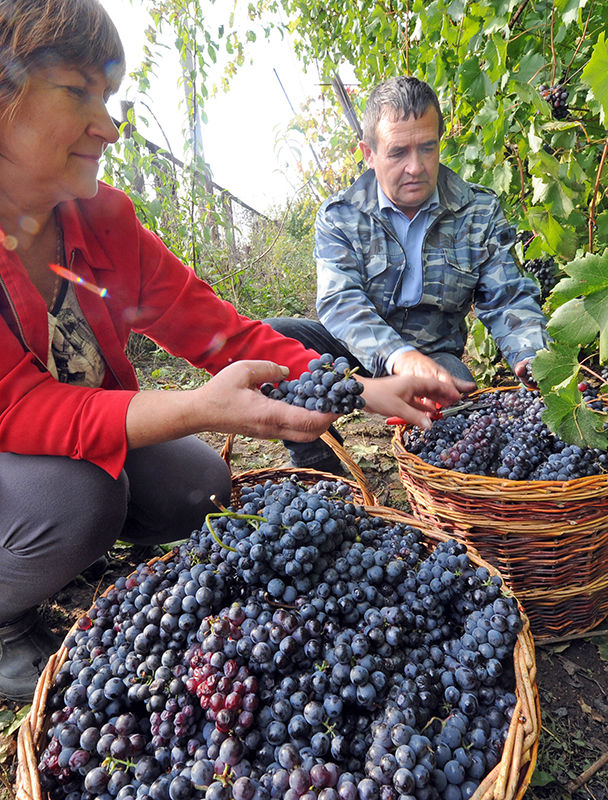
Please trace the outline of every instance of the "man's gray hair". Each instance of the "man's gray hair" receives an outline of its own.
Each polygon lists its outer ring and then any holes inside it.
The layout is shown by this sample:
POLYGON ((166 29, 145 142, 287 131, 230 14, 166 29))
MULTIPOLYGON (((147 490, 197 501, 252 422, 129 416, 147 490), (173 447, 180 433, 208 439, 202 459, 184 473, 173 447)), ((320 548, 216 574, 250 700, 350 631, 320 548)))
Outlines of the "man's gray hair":
POLYGON ((399 76, 388 79, 374 88, 369 96, 362 119, 363 141, 367 143, 375 153, 377 145, 377 127, 380 120, 384 115, 396 120, 403 119, 408 120, 411 114, 417 119, 421 116, 431 107, 436 109, 439 121, 439 138, 443 134, 444 124, 439 102, 436 94, 429 84, 414 77, 406 76, 399 76))

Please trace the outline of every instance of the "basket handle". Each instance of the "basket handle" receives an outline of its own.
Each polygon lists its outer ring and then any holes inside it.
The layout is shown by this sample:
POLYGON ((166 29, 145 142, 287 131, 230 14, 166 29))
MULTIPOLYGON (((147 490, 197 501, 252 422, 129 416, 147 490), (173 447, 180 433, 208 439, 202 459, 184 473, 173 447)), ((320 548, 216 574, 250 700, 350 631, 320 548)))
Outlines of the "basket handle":
MULTIPOLYGON (((379 506, 379 501, 373 493, 363 472, 359 466, 352 458, 343 447, 329 432, 325 432, 320 437, 330 448, 347 469, 357 485, 363 498, 364 505, 373 506, 379 506)), ((231 461, 235 436, 235 434, 229 434, 227 437, 220 454, 232 472, 231 461)))

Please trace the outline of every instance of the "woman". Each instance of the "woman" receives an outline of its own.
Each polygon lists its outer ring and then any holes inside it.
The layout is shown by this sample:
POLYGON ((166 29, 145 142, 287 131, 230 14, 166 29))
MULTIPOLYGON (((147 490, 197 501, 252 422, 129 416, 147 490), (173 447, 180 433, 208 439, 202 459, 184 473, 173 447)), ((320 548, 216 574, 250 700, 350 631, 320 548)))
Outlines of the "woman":
MULTIPOLYGON (((172 255, 155 235, 141 226, 126 195, 96 181, 99 161, 105 147, 119 136, 105 106, 109 96, 116 91, 124 68, 124 54, 117 32, 97 0, 0 0, 0 299, 0 695, 18 700, 28 700, 47 657, 58 646, 32 610, 107 550, 117 538, 138 543, 173 541, 188 536, 212 507, 211 496, 228 503, 231 477, 222 459, 193 433, 211 431, 306 441, 317 438, 336 417, 289 406, 261 395, 258 385, 302 373, 314 352, 240 315, 172 255), (166 349, 215 375, 204 386, 190 391, 141 391, 124 350, 130 331, 145 334, 166 349), (59 265, 80 277, 81 283, 66 280, 48 265, 59 265)), ((415 424, 428 425, 429 398, 452 403, 460 393, 451 385, 416 379, 386 378, 364 381, 368 409, 383 414, 397 414, 415 424)))

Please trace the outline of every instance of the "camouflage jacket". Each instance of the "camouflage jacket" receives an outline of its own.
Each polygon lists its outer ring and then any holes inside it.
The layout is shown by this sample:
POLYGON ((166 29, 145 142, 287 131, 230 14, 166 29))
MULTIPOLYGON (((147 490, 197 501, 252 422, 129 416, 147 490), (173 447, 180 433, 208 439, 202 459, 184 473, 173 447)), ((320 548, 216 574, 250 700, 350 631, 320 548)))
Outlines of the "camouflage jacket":
POLYGON ((376 173, 368 169, 352 186, 325 200, 316 217, 317 310, 320 321, 376 376, 385 374, 386 359, 396 350, 408 344, 423 353, 450 352, 461 358, 466 340, 466 317, 473 303, 477 315, 489 329, 511 367, 546 346, 545 319, 539 305, 536 284, 521 274, 509 251, 514 242, 514 230, 507 223, 495 194, 489 189, 466 182, 445 166, 440 164, 438 180, 439 206, 430 211, 429 226, 423 241, 423 289, 418 304, 408 307, 399 306, 400 286, 407 269, 405 253, 393 229, 378 207, 376 173))

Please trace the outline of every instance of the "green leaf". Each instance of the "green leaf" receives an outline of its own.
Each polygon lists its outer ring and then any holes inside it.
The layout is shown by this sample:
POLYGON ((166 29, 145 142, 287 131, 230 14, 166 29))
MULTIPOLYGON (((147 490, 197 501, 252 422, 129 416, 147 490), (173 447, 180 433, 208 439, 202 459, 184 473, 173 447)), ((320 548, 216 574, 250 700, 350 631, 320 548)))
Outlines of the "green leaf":
POLYGON ((530 782, 530 786, 542 787, 556 781, 556 777, 550 773, 539 769, 537 769, 533 774, 530 782))
POLYGON ((544 395, 548 394, 552 387, 570 379, 573 375, 577 376, 580 368, 578 357, 578 348, 558 342, 551 342, 546 350, 542 350, 537 353, 532 363, 532 374, 539 387, 540 391, 544 395))
POLYGON ((608 637, 601 639, 598 645, 598 649, 600 657, 604 660, 608 662, 608 637))
POLYGON ((598 215, 596 219, 597 227, 597 238, 601 246, 606 246, 608 243, 608 211, 604 211, 598 215))
POLYGON ((579 348, 591 343, 598 333, 598 324, 592 315, 588 312, 585 299, 577 297, 561 306, 554 312, 548 322, 548 330, 552 337, 565 344, 579 348))
POLYGON ((7 729, 6 734, 8 736, 10 736, 16 732, 20 726, 31 709, 31 704, 21 707, 16 714, 14 719, 7 729))
POLYGON ((530 49, 524 56, 518 64, 512 64, 511 78, 527 85, 541 71, 545 64, 545 60, 542 54, 530 49))
POLYGON ((601 254, 586 254, 581 258, 575 259, 564 265, 563 270, 569 277, 564 278, 554 287, 553 294, 556 300, 560 304, 570 299, 585 295, 590 295, 595 292, 600 292, 608 288, 608 249, 601 254))
POLYGON ((605 450, 608 439, 603 430, 603 416, 589 409, 582 399, 582 395, 578 387, 578 380, 575 375, 570 380, 555 387, 544 398, 547 407, 542 416, 543 420, 555 433, 568 443, 580 446, 597 447, 605 450))
POLYGON ((561 223, 546 209, 539 207, 533 207, 528 210, 527 215, 531 229, 536 230, 543 239, 549 254, 561 256, 565 261, 572 259, 576 253, 578 242, 575 234, 561 223))
POLYGON ((459 71, 460 77, 460 87, 475 104, 481 103, 491 92, 491 83, 480 65, 479 58, 475 56, 467 59, 461 66, 459 71))
POLYGON ((599 34, 590 59, 584 68, 581 75, 582 80, 589 85, 596 99, 601 104, 600 121, 605 124, 608 120, 608 82, 605 77, 608 73, 608 46, 605 39, 605 32, 599 34))
POLYGON ((0 711, 0 732, 2 732, 12 723, 15 718, 15 713, 8 709, 4 709, 0 711))

